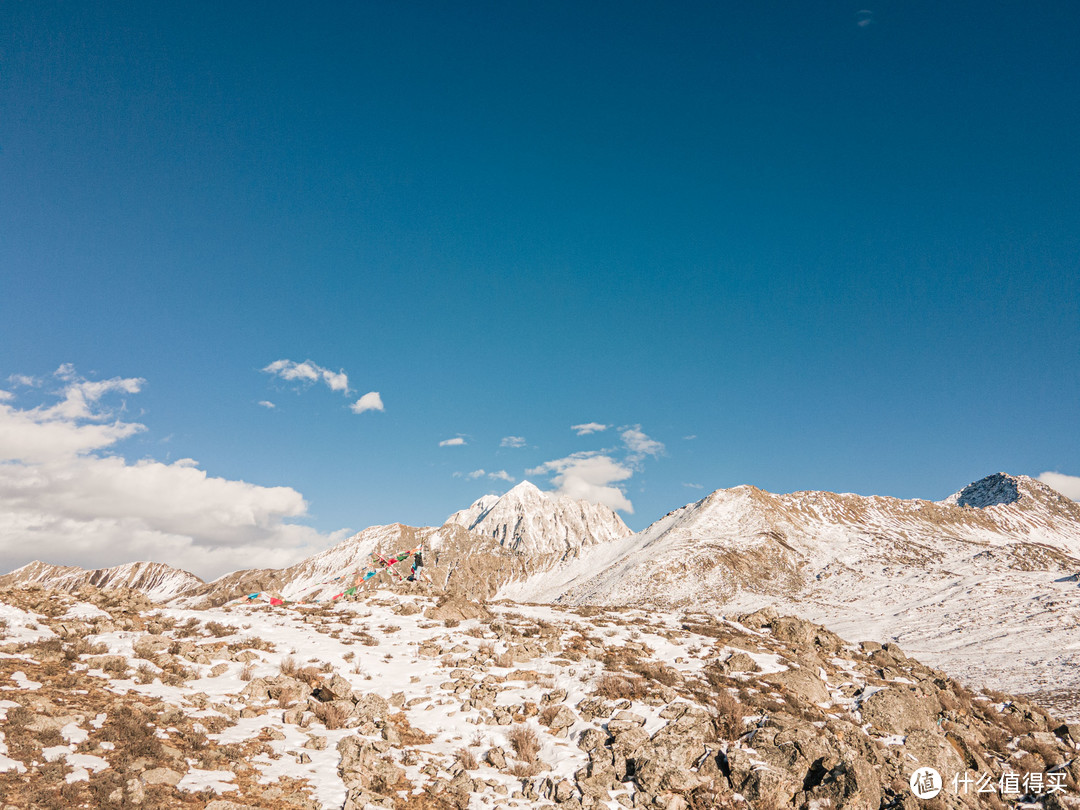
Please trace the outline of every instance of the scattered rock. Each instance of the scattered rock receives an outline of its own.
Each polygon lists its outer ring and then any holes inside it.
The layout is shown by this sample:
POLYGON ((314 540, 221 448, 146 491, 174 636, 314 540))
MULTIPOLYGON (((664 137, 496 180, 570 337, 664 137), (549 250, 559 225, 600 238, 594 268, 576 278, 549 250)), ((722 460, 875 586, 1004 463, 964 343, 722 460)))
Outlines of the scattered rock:
POLYGON ((147 770, 140 775, 140 779, 144 785, 165 785, 174 786, 180 782, 184 775, 169 768, 160 767, 147 770))
POLYGON ((451 620, 464 621, 472 619, 489 617, 490 613, 485 606, 478 602, 472 601, 460 595, 441 597, 436 604, 423 613, 426 618, 434 620, 451 620))

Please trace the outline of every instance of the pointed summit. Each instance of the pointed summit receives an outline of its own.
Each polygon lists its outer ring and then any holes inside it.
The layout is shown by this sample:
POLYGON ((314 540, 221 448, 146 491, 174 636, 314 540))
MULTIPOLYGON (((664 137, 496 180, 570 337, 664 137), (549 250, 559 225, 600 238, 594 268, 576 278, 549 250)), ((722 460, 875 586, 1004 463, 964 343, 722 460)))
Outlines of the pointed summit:
POLYGON ((546 493, 527 480, 523 480, 507 491, 502 497, 505 498, 511 497, 524 498, 548 497, 548 493, 546 493))
POLYGON ((963 489, 947 498, 945 502, 963 507, 982 508, 1013 503, 1019 500, 1021 495, 1018 485, 1018 479, 1003 472, 999 472, 972 483, 963 489))
POLYGON ((1037 510, 1046 511, 1075 519, 1080 513, 1075 503, 1044 483, 1025 475, 1012 475, 1001 471, 974 482, 939 503, 983 510, 995 507, 1013 507, 1027 513, 1037 510))
POLYGON ((519 483, 501 496, 488 495, 477 500, 469 508, 452 514, 445 524, 456 524, 494 539, 503 546, 522 553, 538 554, 555 553, 561 554, 574 553, 580 548, 628 536, 633 533, 612 510, 606 506, 559 496, 541 490, 527 480, 519 483))

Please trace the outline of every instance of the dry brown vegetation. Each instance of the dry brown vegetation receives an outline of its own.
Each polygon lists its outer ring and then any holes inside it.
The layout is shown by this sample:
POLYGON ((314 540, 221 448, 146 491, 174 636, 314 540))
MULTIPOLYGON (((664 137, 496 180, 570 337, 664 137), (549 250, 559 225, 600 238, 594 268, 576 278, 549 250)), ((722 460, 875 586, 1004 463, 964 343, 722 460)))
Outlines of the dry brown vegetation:
POLYGON ((205 629, 215 637, 219 638, 235 634, 239 631, 237 628, 214 621, 210 621, 205 625, 205 629))
POLYGON ((595 695, 609 699, 641 700, 648 696, 649 691, 645 682, 641 677, 619 675, 612 673, 604 673, 596 680, 595 695))
POLYGON ((681 684, 683 679, 677 670, 660 662, 648 661, 646 662, 635 662, 627 667, 630 671, 634 672, 651 681, 671 687, 681 684))
POLYGON ((286 655, 281 659, 280 666, 280 674, 290 677, 295 677, 298 671, 298 666, 295 658, 291 655, 286 655))
POLYGON ((336 702, 321 703, 314 706, 314 713, 317 718, 322 721, 325 726, 328 730, 334 730, 344 728, 351 713, 343 707, 340 703, 336 702))
POLYGON ((507 740, 519 758, 526 763, 534 763, 540 750, 540 741, 535 729, 525 723, 512 726, 507 735, 507 740))
POLYGON ((456 760, 467 770, 476 770, 479 766, 475 755, 469 747, 463 747, 458 749, 455 753, 456 760))
POLYGON ((401 712, 387 716, 386 722, 390 723, 398 734, 401 740, 403 746, 414 746, 425 745, 431 742, 434 738, 427 733, 412 726, 409 722, 407 715, 401 712))
POLYGON ((745 710, 744 706, 725 690, 717 692, 712 702, 713 718, 713 725, 717 735, 720 739, 733 740, 739 737, 745 730, 744 726, 745 710))
POLYGON ((538 765, 534 762, 513 761, 506 767, 506 772, 518 778, 525 779, 535 776, 540 772, 538 765))
POLYGON ((561 707, 562 706, 553 704, 547 706, 538 713, 538 720, 542 725, 550 727, 551 724, 561 707))

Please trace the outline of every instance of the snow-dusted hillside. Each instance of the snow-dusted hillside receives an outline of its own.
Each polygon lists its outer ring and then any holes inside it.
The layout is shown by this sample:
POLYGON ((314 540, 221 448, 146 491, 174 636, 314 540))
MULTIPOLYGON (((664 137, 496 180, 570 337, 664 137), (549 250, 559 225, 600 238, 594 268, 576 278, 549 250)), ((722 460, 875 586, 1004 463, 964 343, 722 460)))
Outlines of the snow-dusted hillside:
POLYGON ((135 590, 178 607, 212 607, 255 590, 288 599, 326 599, 345 590, 373 562, 372 553, 390 554, 424 546, 424 583, 405 583, 385 569, 362 590, 393 586, 417 592, 457 591, 476 598, 498 597, 520 601, 635 607, 650 610, 707 610, 718 614, 770 605, 820 622, 851 638, 891 638, 949 672, 975 682, 1032 694, 1073 714, 1080 714, 1080 644, 1073 639, 1080 624, 1080 505, 1028 477, 999 473, 977 481, 940 502, 812 491, 778 495, 748 486, 719 491, 670 513, 635 535, 609 509, 547 495, 526 482, 501 495, 482 498, 438 527, 374 526, 290 568, 238 571, 209 583, 163 564, 137 563, 94 571, 33 563, 0 579, 0 585, 36 583, 74 592, 84 584, 135 590))
POLYGON ((930 569, 952 554, 972 556, 991 547, 998 550, 985 559, 1008 560, 1007 567, 1049 567, 1053 570, 1069 570, 1080 555, 1080 506, 1031 478, 997 473, 940 502, 812 491, 775 495, 748 485, 717 491, 662 518, 639 533, 618 542, 584 550, 578 558, 529 581, 508 586, 501 594, 513 598, 618 604, 691 605, 724 604, 742 591, 775 595, 800 593, 825 572, 831 575, 845 566, 868 570, 896 565, 911 570, 930 569), (988 503, 983 507, 971 506, 973 499, 988 503), (1003 499, 1002 491, 1015 493, 1003 499))
POLYGON ((631 535, 631 531, 611 509, 603 505, 545 493, 529 482, 523 481, 501 496, 490 495, 480 498, 467 509, 455 513, 447 519, 446 524, 455 524, 491 538, 508 549, 524 554, 574 554, 578 549, 619 539, 631 535))
POLYGON ((491 597, 503 584, 546 570, 585 547, 608 543, 632 533, 608 507, 548 495, 525 481, 502 496, 485 496, 466 509, 453 514, 442 527, 413 527, 402 524, 370 527, 291 567, 279 570, 261 569, 235 572, 181 594, 178 605, 218 604, 250 591, 265 591, 288 600, 329 598, 356 583, 358 574, 374 566, 380 576, 364 586, 366 590, 399 579, 373 559, 372 552, 387 555, 422 547, 424 578, 439 587, 457 589, 479 598, 491 597))
POLYGON ((191 573, 162 563, 146 562, 134 562, 108 568, 90 570, 72 566, 61 566, 35 561, 0 577, 0 587, 36 583, 52 589, 75 592, 86 584, 104 589, 130 589, 140 591, 155 601, 166 601, 183 592, 203 585, 203 581, 191 573))
POLYGON ((460 525, 449 523, 441 527, 412 527, 401 524, 370 527, 328 549, 284 570, 261 569, 235 572, 184 594, 173 602, 178 606, 215 606, 250 592, 259 591, 291 601, 325 601, 356 585, 364 592, 383 586, 400 585, 412 575, 411 566, 415 559, 411 555, 391 571, 383 561, 410 550, 421 549, 422 567, 419 573, 422 584, 440 590, 458 591, 475 598, 487 599, 507 582, 521 579, 558 562, 562 555, 546 554, 521 554, 501 545, 493 538, 470 531, 460 525), (370 580, 363 577, 366 571, 375 571, 375 576, 370 580))
POLYGON ((636 536, 592 548, 548 572, 502 587, 500 597, 530 601, 729 611, 771 604, 822 623, 852 638, 889 637, 954 674, 1018 691, 1067 693, 1080 688, 1080 647, 1073 638, 1080 623, 1080 589, 1072 575, 1080 571, 1080 506, 1031 478, 1000 473, 978 481, 940 502, 815 492, 776 495, 748 486, 718 491, 661 519, 636 536))
MULTIPOLYGON (((1022 803, 1026 809, 1061 810, 1076 793, 1080 731, 1007 694, 975 694, 908 656, 896 644, 852 644, 808 622, 767 611, 727 618, 646 610, 479 604, 387 589, 328 606, 280 607, 243 602, 206 610, 161 607, 134 593, 88 591, 83 602, 62 593, 14 588, 0 591, 0 732, 0 791, 5 807, 163 807, 187 810, 360 810, 365 807, 422 810, 529 808, 858 808, 914 807, 908 780, 919 764, 997 784, 1008 773, 1036 773, 1046 790, 1022 803)), ((958 810, 1005 805, 950 785, 941 806, 958 810)))

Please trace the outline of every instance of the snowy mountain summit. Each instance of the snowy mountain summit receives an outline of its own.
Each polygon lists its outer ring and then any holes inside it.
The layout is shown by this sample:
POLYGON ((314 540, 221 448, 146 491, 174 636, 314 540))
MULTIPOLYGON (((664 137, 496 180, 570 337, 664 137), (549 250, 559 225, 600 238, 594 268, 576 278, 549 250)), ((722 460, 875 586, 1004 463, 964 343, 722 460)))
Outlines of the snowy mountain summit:
POLYGON ((453 513, 445 524, 455 524, 493 539, 505 548, 523 554, 548 554, 575 555, 578 549, 624 538, 633 533, 614 512, 606 506, 544 492, 528 481, 523 481, 501 496, 487 495, 477 500, 469 508, 453 513))

